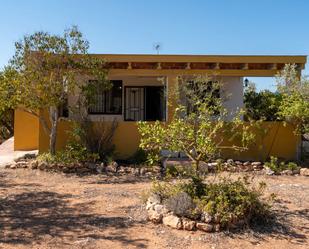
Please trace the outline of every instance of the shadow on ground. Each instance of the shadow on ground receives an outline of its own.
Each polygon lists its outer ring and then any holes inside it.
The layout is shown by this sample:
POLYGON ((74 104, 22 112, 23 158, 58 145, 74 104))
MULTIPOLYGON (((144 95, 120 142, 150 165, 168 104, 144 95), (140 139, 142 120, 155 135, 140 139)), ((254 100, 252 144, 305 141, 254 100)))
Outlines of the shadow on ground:
MULTIPOLYGON (((127 237, 125 229, 137 223, 125 217, 106 217, 89 212, 88 208, 93 203, 86 203, 71 205, 70 198, 78 198, 75 196, 47 191, 28 191, 10 195, 0 199, 0 243, 16 244, 29 244, 40 241, 45 236, 69 241, 85 238, 117 241, 127 246, 129 245, 145 249, 147 240, 135 240, 127 237), (117 230, 112 230, 108 233, 103 232, 113 228, 117 230)), ((0 188, 12 187, 12 184, 4 182, 2 174, 0 188)))
POLYGON ((255 238, 260 244, 260 241, 268 240, 269 238, 284 239, 289 241, 294 244, 306 245, 307 241, 308 228, 305 229, 301 228, 301 230, 305 233, 301 233, 295 229, 289 220, 289 216, 297 216, 297 217, 305 220, 309 220, 309 212, 308 208, 303 210, 294 211, 278 210, 274 211, 271 216, 262 221, 258 220, 252 223, 248 228, 244 229, 234 230, 227 232, 228 236, 233 238, 238 237, 245 237, 249 234, 255 238))

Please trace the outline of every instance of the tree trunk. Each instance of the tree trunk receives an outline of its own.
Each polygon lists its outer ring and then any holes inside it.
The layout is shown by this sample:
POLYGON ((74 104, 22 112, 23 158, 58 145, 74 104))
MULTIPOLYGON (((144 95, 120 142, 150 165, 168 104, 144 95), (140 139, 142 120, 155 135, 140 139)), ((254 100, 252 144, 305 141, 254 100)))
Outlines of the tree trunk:
POLYGON ((58 108, 54 107, 50 107, 50 120, 51 124, 50 135, 50 149, 49 147, 50 153, 51 155, 55 155, 56 151, 56 142, 57 134, 58 118, 59 114, 58 112, 58 108))
POLYGON ((199 174, 199 167, 200 161, 198 160, 197 159, 194 163, 195 172, 198 177, 199 174))

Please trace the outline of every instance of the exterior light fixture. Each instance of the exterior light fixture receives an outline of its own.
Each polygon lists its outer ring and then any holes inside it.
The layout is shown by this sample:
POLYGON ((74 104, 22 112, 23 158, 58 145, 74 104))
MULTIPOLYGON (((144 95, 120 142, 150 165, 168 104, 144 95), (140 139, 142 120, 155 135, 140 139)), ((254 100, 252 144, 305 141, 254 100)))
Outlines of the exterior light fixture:
POLYGON ((249 81, 246 77, 244 81, 244 86, 247 87, 248 87, 249 81))

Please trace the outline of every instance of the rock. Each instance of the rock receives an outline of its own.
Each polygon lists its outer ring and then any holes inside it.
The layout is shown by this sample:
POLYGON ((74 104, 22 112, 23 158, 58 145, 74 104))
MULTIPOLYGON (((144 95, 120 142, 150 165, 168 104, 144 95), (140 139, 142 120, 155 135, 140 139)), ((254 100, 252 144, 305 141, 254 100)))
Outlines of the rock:
POLYGON ((166 207, 160 204, 155 204, 153 207, 154 210, 158 213, 163 214, 163 215, 168 213, 168 210, 165 208, 166 207))
POLYGON ((48 166, 49 165, 45 162, 39 162, 38 165, 38 169, 43 170, 47 168, 48 166))
POLYGON ((201 230, 205 232, 212 232, 214 228, 213 225, 205 223, 198 222, 197 224, 196 222, 196 225, 197 229, 201 230))
POLYGON ((152 171, 155 173, 161 173, 161 167, 159 166, 153 166, 152 171))
POLYGON ((276 173, 268 167, 263 168, 265 169, 265 174, 268 175, 273 175, 276 173))
POLYGON ((16 168, 16 163, 10 165, 10 169, 16 169, 17 167, 16 168))
POLYGON ((95 170, 97 167, 98 166, 94 163, 88 162, 86 163, 85 164, 85 165, 88 169, 93 170, 95 170))
POLYGON ((148 202, 152 204, 161 204, 161 197, 159 195, 155 194, 151 194, 148 199, 148 202))
POLYGON ((194 208, 195 206, 192 199, 188 194, 184 192, 181 192, 171 197, 166 200, 165 201, 164 203, 167 209, 173 212, 174 214, 182 216, 186 216, 191 215, 192 212, 191 212, 194 208))
POLYGON ((146 175, 144 174, 148 171, 144 168, 141 168, 140 171, 140 175, 146 175))
POLYGON ((148 212, 148 219, 154 223, 158 224, 162 222, 163 214, 156 211, 157 210, 150 209, 148 212))
POLYGON ((147 201, 146 206, 146 210, 153 210, 155 205, 155 203, 150 203, 152 202, 147 201))
POLYGON ((227 162, 227 164, 232 165, 234 164, 234 160, 233 159, 229 159, 225 162, 227 162))
POLYGON ((217 232, 221 231, 220 230, 220 224, 216 224, 214 227, 214 230, 217 232))
POLYGON ((209 213, 205 212, 203 213, 202 213, 201 217, 201 221, 205 222, 206 223, 211 223, 213 219, 213 218, 209 213))
POLYGON ((96 166, 96 169, 97 173, 102 174, 104 171, 105 173, 105 167, 103 163, 101 163, 101 164, 96 166))
POLYGON ((173 228, 180 229, 182 229, 183 225, 182 227, 182 220, 178 217, 174 215, 170 215, 163 217, 163 224, 169 226, 173 228))
POLYGON ((309 168, 301 168, 300 171, 300 175, 303 176, 309 176, 309 168))
POLYGON ((15 164, 16 168, 27 168, 28 167, 28 163, 24 161, 19 161, 15 164))
POLYGON ((300 174, 300 168, 292 170, 293 175, 297 175, 300 174))
POLYGON ((183 218, 182 221, 183 229, 186 230, 191 231, 195 229, 196 223, 195 221, 185 218, 183 218))
POLYGON ((293 174, 292 170, 283 170, 281 173, 281 175, 293 175, 293 174))
POLYGON ((38 161, 35 160, 30 163, 30 168, 33 169, 37 169, 38 167, 38 161))
POLYGON ((247 161, 243 163, 243 166, 248 166, 252 164, 248 161, 247 161))
POLYGON ((263 164, 260 162, 252 162, 251 165, 254 166, 261 166, 263 164))
POLYGON ((235 164, 238 165, 243 165, 243 163, 239 161, 235 161, 235 164))
POLYGON ((111 164, 107 165, 105 169, 107 172, 116 173, 118 169, 118 165, 117 162, 112 162, 111 164))
POLYGON ((213 168, 217 166, 219 164, 216 162, 211 162, 213 163, 208 163, 208 166, 211 168, 213 168))
POLYGON ((6 164, 4 167, 4 168, 9 169, 10 168, 12 164, 6 164))
POLYGON ((214 219, 213 219, 215 223, 219 224, 221 220, 221 218, 219 214, 215 214, 214 217, 214 219))

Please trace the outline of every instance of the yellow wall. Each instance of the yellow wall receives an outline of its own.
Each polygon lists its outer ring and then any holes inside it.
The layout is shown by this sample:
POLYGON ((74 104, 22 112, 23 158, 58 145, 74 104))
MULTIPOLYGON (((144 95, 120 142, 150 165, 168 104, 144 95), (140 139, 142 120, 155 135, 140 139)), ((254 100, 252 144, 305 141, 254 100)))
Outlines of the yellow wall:
MULTIPOLYGON (((265 161, 269 156, 274 156, 288 160, 296 159, 297 153, 297 146, 301 138, 293 133, 294 128, 290 125, 284 126, 282 122, 266 122, 262 125, 262 129, 267 131, 263 137, 260 132, 256 132, 256 139, 255 143, 251 145, 248 151, 237 153, 229 151, 223 151, 222 156, 224 158, 231 158, 241 160, 258 160, 265 161)), ((119 124, 114 137, 114 143, 116 147, 116 157, 119 159, 125 159, 132 155, 138 148, 140 136, 137 129, 137 122, 119 122, 119 124)), ((61 121, 58 131, 57 148, 59 149, 63 148, 68 137, 68 131, 71 123, 67 121, 61 121)), ((42 131, 40 134, 40 152, 47 151, 48 149, 48 138, 42 131)))
POLYGON ((17 109, 14 114, 14 150, 34 150, 38 149, 39 145, 39 122, 38 118, 32 115, 17 109))

